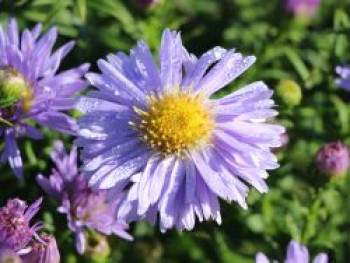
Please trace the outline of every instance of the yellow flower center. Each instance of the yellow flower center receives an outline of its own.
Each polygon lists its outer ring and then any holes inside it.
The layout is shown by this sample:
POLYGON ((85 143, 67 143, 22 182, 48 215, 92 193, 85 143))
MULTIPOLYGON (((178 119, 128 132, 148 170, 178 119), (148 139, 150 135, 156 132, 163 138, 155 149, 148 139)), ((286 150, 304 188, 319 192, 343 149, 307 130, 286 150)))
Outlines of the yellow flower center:
POLYGON ((14 69, 10 67, 6 67, 1 69, 0 70, 0 125, 13 126, 13 120, 9 121, 13 117, 17 110, 18 104, 20 103, 22 113, 28 113, 30 110, 34 102, 33 96, 33 90, 20 73, 14 69))
POLYGON ((10 107, 17 104, 20 100, 22 104, 22 111, 25 113, 29 111, 33 103, 32 95, 33 91, 29 84, 25 80, 18 71, 10 67, 6 67, 0 70, 0 108, 2 109, 10 107))
POLYGON ((148 145, 163 154, 168 155, 175 154, 181 156, 187 150, 201 145, 209 140, 214 126, 212 115, 208 106, 203 105, 203 97, 190 95, 179 91, 173 93, 167 94, 160 98, 158 98, 154 95, 148 97, 149 107, 147 111, 143 111, 134 106, 135 111, 140 117, 139 123, 131 123, 135 128, 141 132, 142 138, 148 145))

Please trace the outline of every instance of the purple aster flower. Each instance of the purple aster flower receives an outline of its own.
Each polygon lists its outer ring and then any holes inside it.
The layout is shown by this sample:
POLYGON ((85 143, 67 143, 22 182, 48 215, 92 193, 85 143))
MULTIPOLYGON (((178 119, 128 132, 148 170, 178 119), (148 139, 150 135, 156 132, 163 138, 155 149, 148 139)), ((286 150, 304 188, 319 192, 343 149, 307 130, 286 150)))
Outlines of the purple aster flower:
MULTIPOLYGON (((309 253, 307 248, 296 241, 293 240, 289 243, 287 251, 287 256, 284 262, 287 263, 309 263, 309 253)), ((321 253, 314 259, 313 263, 328 263, 328 257, 325 253, 321 253)), ((256 263, 268 263, 270 262, 268 258, 262 253, 258 253, 256 256, 256 263)))
POLYGON ((349 65, 344 65, 336 67, 336 72, 340 77, 340 78, 336 80, 336 84, 340 87, 341 87, 349 91, 350 89, 350 69, 349 65))
POLYGON ((0 249, 0 262, 3 263, 22 263, 21 259, 13 250, 9 249, 0 249))
POLYGON ((117 202, 113 202, 107 203, 107 192, 104 190, 94 191, 88 186, 88 182, 84 174, 79 172, 77 165, 77 149, 73 148, 71 152, 67 154, 61 141, 55 142, 55 148, 52 154, 52 160, 56 163, 56 168, 47 180, 43 175, 38 175, 37 180, 39 184, 44 190, 48 194, 56 198, 62 204, 57 210, 67 215, 69 228, 75 233, 76 247, 79 253, 84 253, 86 246, 86 237, 83 231, 87 228, 95 230, 103 234, 108 235, 114 234, 131 241, 132 237, 126 232, 128 226, 124 221, 115 219, 114 214, 116 208, 117 202))
POLYGON ((6 34, 0 24, 0 135, 5 142, 5 147, 0 159, 0 163, 8 160, 16 176, 20 177, 22 173, 22 162, 19 150, 15 139, 25 135, 33 139, 40 139, 43 135, 36 129, 28 124, 27 120, 34 121, 41 125, 66 133, 75 133, 76 125, 74 120, 61 111, 73 109, 76 101, 70 96, 85 88, 87 83, 82 78, 88 69, 90 65, 84 64, 77 68, 57 73, 61 61, 70 51, 74 47, 74 42, 70 42, 51 53, 57 37, 57 28, 50 29, 47 33, 40 37, 41 23, 31 30, 25 29, 20 37, 15 18, 8 21, 8 28, 6 34))
POLYGON ((6 206, 0 207, 0 247, 10 249, 16 252, 20 252, 21 250, 25 249, 28 244, 39 229, 43 226, 41 222, 35 224, 31 226, 30 223, 31 220, 39 210, 42 199, 40 198, 30 206, 28 208, 27 203, 19 199, 12 199, 8 200, 6 206))
POLYGON ((31 245, 30 248, 30 252, 23 256, 22 257, 22 262, 25 263, 59 263, 60 261, 60 254, 57 246, 56 239, 52 236, 44 234, 40 236, 40 240, 34 240, 31 245))
POLYGON ((200 221, 211 219, 221 222, 220 210, 218 197, 238 203, 246 209, 247 182, 263 193, 267 192, 268 188, 264 180, 268 175, 266 170, 278 168, 276 157, 271 153, 270 148, 280 146, 280 134, 284 132, 284 127, 263 123, 265 119, 278 115, 273 108, 272 92, 263 82, 255 82, 232 94, 220 99, 210 99, 212 95, 242 74, 255 60, 254 56, 243 57, 240 53, 218 47, 209 51, 198 59, 186 51, 182 44, 180 34, 164 30, 160 51, 160 69, 158 69, 147 45, 142 41, 132 50, 129 57, 125 53, 109 54, 106 60, 99 60, 98 65, 103 74, 87 74, 88 81, 99 90, 92 91, 78 103, 78 108, 86 114, 79 120, 80 136, 75 143, 83 148, 82 157, 85 162, 83 168, 92 187, 100 189, 108 189, 110 199, 120 198, 120 192, 125 193, 116 217, 131 221, 143 218, 154 223, 159 212, 161 229, 165 230, 174 227, 181 229, 193 229, 196 216, 200 221))
POLYGON ((321 0, 286 0, 286 9, 290 12, 297 16, 310 17, 312 17, 315 13, 318 7, 321 3, 321 0))
POLYGON ((315 160, 318 169, 322 172, 330 176, 336 177, 346 174, 350 164, 350 159, 348 147, 339 141, 326 144, 320 148, 316 155, 315 160))

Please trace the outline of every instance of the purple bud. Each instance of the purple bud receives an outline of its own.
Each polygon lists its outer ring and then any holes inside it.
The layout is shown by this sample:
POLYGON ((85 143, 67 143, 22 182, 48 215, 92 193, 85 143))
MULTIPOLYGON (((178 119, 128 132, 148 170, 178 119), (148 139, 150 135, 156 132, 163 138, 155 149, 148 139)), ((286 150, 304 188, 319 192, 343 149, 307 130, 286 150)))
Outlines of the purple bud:
POLYGON ((22 263, 21 259, 20 258, 13 250, 7 249, 0 249, 0 262, 3 263, 22 263))
POLYGON ((290 12, 296 16, 307 17, 311 17, 315 14, 316 10, 321 3, 321 0, 286 0, 286 9, 290 12))
POLYGON ((345 175, 348 169, 349 165, 349 152, 347 146, 342 143, 338 141, 326 144, 320 148, 316 155, 315 160, 317 166, 320 171, 332 177, 335 177, 345 175))
POLYGON ((44 234, 40 236, 40 240, 34 240, 31 245, 31 251, 27 254, 22 257, 23 263, 59 263, 60 261, 60 256, 56 241, 54 237, 49 235, 44 234))

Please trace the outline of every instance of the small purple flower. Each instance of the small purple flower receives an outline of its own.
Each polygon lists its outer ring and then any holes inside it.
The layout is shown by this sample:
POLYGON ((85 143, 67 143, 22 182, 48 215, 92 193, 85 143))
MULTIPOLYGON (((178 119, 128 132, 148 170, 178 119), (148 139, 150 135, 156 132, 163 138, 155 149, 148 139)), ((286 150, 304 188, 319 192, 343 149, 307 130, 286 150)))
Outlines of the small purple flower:
POLYGON ((77 149, 73 148, 71 152, 67 154, 61 141, 55 142, 55 148, 52 154, 52 160, 56 163, 56 168, 47 180, 43 175, 38 175, 37 180, 39 184, 44 190, 48 194, 52 196, 62 203, 58 211, 67 215, 69 228, 75 233, 76 247, 80 254, 84 253, 86 248, 86 239, 84 231, 87 227, 106 235, 114 234, 131 241, 132 237, 126 232, 128 225, 121 220, 117 221, 114 217, 117 202, 107 203, 107 192, 102 190, 98 191, 94 191, 89 188, 87 180, 84 175, 78 171, 77 162, 77 149))
POLYGON ((57 246, 56 239, 52 236, 44 234, 40 236, 40 240, 33 240, 30 246, 30 252, 22 256, 22 263, 59 263, 60 261, 60 254, 57 246))
POLYGON ((308 17, 312 17, 315 13, 318 7, 321 3, 321 0, 286 0, 286 6, 287 10, 297 16, 308 17))
MULTIPOLYGON (((289 243, 287 251, 287 256, 284 262, 287 263, 309 263, 309 253, 307 248, 296 241, 293 240, 289 243)), ((321 253, 314 259, 313 263, 328 263, 328 257, 325 253, 321 253)), ((268 258, 262 253, 258 253, 256 256, 256 263, 268 263, 270 262, 268 258)))
POLYGON ((19 252, 26 247, 38 230, 43 226, 41 222, 35 224, 31 226, 30 223, 31 219, 33 218, 40 208, 40 205, 42 201, 42 198, 40 198, 30 206, 28 208, 27 203, 19 199, 12 199, 8 200, 6 206, 0 207, 0 247, 10 249, 16 252, 19 252))
POLYGON ((284 132, 284 127, 264 123, 265 120, 277 115, 272 98, 273 92, 261 81, 255 82, 223 98, 213 100, 211 96, 240 76, 255 60, 254 56, 245 57, 239 53, 219 47, 214 48, 198 58, 186 51, 179 33, 164 30, 160 51, 160 69, 157 65, 147 45, 141 40, 129 55, 121 53, 107 55, 107 60, 100 59, 97 63, 103 74, 88 73, 86 77, 97 90, 91 92, 78 103, 78 109, 86 113, 79 121, 80 131, 76 144, 83 148, 82 157, 84 164, 83 168, 91 186, 98 189, 108 189, 111 200, 120 198, 120 191, 124 195, 117 211, 117 218, 129 221, 143 219, 155 224, 159 213, 160 227, 163 231, 175 227, 180 230, 185 229, 193 229, 197 217, 200 221, 212 219, 221 222, 219 198, 236 202, 246 209, 247 182, 263 193, 267 192, 268 188, 264 180, 268 175, 267 171, 278 167, 277 159, 271 152, 270 148, 281 146, 280 134, 284 132))
POLYGON ((3 263, 23 263, 21 259, 13 250, 9 249, 1 249, 0 247, 0 262, 3 263))
POLYGON ((350 91, 350 66, 348 65, 344 65, 336 67, 336 72, 340 77, 340 78, 336 80, 336 85, 345 89, 349 91, 350 91))
POLYGON ((82 77, 89 68, 88 64, 62 72, 57 73, 62 60, 73 48, 75 42, 69 42, 52 53, 52 49, 57 39, 57 28, 51 28, 47 33, 40 37, 41 23, 31 30, 25 29, 20 36, 16 19, 10 19, 8 23, 7 33, 0 27, 0 138, 5 141, 5 147, 0 158, 0 162, 8 161, 17 177, 22 177, 22 161, 16 141, 17 137, 27 136, 33 139, 40 139, 44 135, 28 123, 29 120, 52 129, 67 133, 75 133, 76 127, 76 122, 62 111, 73 109, 76 101, 71 96, 86 87, 87 83, 82 77))
POLYGON ((339 141, 335 142, 329 143, 321 147, 317 153, 315 159, 316 164, 319 170, 323 173, 333 177, 341 176, 346 174, 348 170, 350 163, 350 159, 348 147, 339 141))

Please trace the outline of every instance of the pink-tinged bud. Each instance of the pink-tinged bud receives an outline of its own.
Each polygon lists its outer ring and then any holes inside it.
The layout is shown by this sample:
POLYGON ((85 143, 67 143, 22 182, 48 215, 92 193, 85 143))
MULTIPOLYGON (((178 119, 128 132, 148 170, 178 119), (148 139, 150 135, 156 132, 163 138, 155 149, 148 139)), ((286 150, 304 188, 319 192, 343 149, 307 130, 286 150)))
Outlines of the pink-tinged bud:
POLYGON ((329 176, 334 177, 342 176, 346 174, 349 167, 349 154, 348 147, 341 142, 337 141, 338 142, 334 142, 326 144, 320 148, 316 155, 315 161, 318 168, 321 172, 329 176))
POLYGON ((20 258, 13 250, 7 249, 0 249, 0 263, 22 263, 21 259, 20 258))
POLYGON ((287 133, 284 133, 280 135, 280 141, 281 143, 279 147, 275 148, 273 148, 273 152, 276 153, 278 153, 284 151, 287 147, 287 146, 289 143, 289 137, 287 133))
POLYGON ((154 6, 158 4, 161 0, 134 0, 132 1, 136 7, 145 8, 149 8, 154 6))
POLYGON ((321 0, 286 0, 286 9, 290 12, 296 16, 303 17, 313 17, 318 7, 321 3, 321 0))
POLYGON ((56 241, 54 237, 49 235, 44 234, 39 238, 42 240, 36 240, 32 242, 31 247, 31 251, 27 254, 23 256, 22 257, 22 262, 25 263, 59 263, 60 261, 60 256, 56 241))

